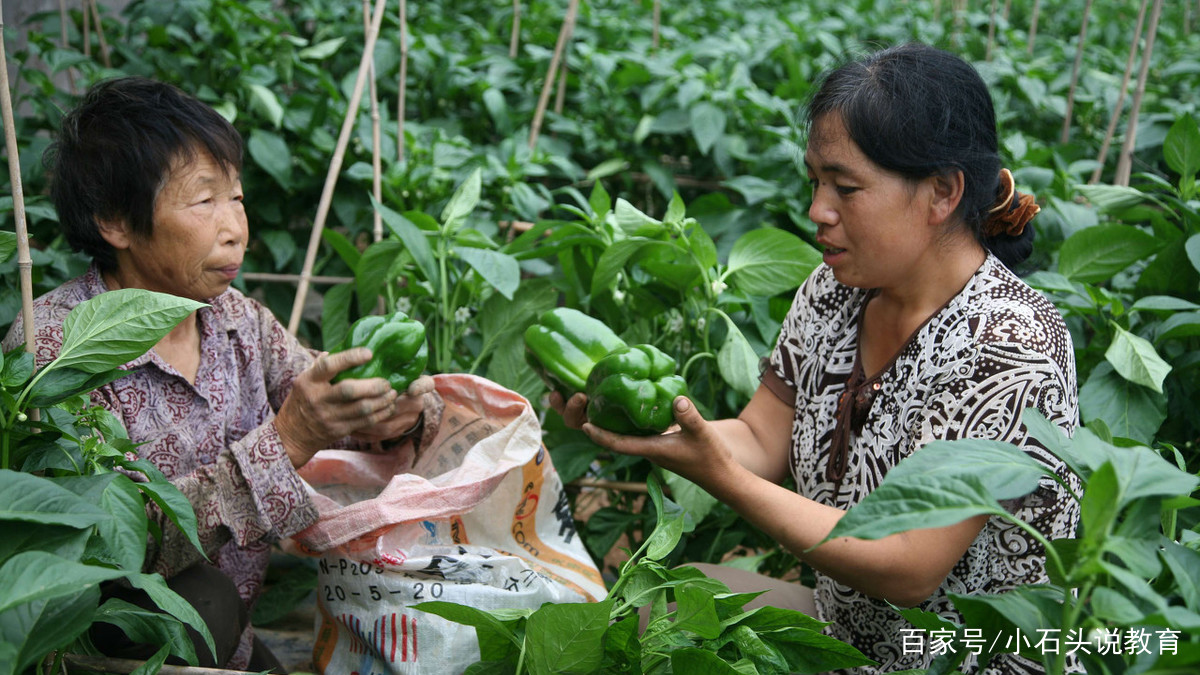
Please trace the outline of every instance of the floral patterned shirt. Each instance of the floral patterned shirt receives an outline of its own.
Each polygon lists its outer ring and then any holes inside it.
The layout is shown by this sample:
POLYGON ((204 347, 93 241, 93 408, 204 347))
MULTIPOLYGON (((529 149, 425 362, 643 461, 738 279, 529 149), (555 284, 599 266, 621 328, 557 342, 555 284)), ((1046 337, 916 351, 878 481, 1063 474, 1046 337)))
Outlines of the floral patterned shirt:
MULTIPOLYGON (((303 347, 262 305, 231 288, 198 311, 201 357, 194 385, 152 350, 122 367, 133 374, 97 389, 91 397, 121 420, 133 441, 142 442, 137 455, 152 462, 188 499, 196 512, 200 540, 207 555, 233 580, 250 607, 261 589, 272 541, 298 532, 317 521, 316 511, 279 438, 273 419, 296 378, 313 360, 318 352, 303 347)), ((96 266, 35 301, 37 367, 54 360, 62 345, 64 319, 73 307, 108 290, 96 266)), ((200 554, 156 506, 147 509, 164 534, 162 540, 151 540, 145 568, 168 577, 201 560, 200 554)), ((3 342, 5 351, 24 341, 20 316, 3 342)), ((249 656, 247 634, 235 662, 249 656)))
MULTIPOLYGON (((797 292, 762 382, 794 408, 790 464, 800 495, 845 510, 858 503, 879 484, 891 466, 937 439, 984 438, 1014 443, 1080 490, 1078 480, 1059 460, 1029 437, 1019 418, 1024 408, 1034 406, 1049 420, 1071 434, 1078 421, 1076 373, 1071 339, 1057 309, 990 254, 963 289, 916 331, 891 364, 867 382, 879 385, 860 432, 850 437, 848 459, 840 482, 827 478, 838 403, 857 357, 859 317, 872 291, 838 284, 828 266, 819 266, 797 292)), ((1031 536, 1009 523, 992 517, 937 591, 919 606, 961 623, 946 594, 993 594, 1025 584, 1046 582, 1044 550, 1031 536)), ((927 667, 931 658, 927 642, 919 651, 903 643, 909 624, 883 601, 866 596, 818 572, 815 597, 821 620, 833 622, 827 630, 835 637, 852 644, 881 665, 854 670, 861 675, 927 667)), ((1078 503, 1048 476, 1034 493, 1005 504, 1010 511, 1050 538, 1073 536, 1079 515, 1078 503)), ((1041 672, 1039 665, 1011 654, 994 657, 985 673, 1010 675, 1041 672)), ((964 672, 974 672, 974 657, 969 657, 964 672)))

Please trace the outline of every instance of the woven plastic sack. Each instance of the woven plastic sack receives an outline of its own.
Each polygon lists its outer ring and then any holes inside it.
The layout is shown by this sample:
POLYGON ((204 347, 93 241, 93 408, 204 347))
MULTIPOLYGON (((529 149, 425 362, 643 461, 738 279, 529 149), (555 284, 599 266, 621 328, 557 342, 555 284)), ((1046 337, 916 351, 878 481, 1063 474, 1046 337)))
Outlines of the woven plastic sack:
POLYGON ((409 446, 384 455, 334 450, 321 451, 301 470, 320 512, 319 522, 293 538, 291 550, 320 557, 314 663, 318 672, 338 675, 375 673, 436 674, 460 673, 480 658, 474 629, 410 608, 421 601, 440 600, 483 608, 536 608, 547 602, 581 602, 602 599, 607 591, 598 571, 576 534, 561 481, 541 441, 540 425, 526 399, 484 378, 449 373, 433 377, 446 408, 433 441, 415 455, 409 446))

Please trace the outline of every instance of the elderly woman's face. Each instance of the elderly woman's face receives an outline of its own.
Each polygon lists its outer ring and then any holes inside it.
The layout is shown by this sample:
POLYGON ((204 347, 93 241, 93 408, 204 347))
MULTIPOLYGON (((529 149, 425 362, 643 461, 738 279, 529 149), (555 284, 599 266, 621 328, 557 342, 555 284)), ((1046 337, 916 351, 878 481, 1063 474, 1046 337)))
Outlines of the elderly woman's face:
POLYGON ((202 301, 210 299, 224 292, 239 272, 248 240, 248 227, 240 179, 220 166, 206 153, 197 153, 191 162, 176 164, 156 198, 151 236, 147 238, 133 236, 128 239, 125 255, 119 255, 117 274, 122 286, 144 288, 202 301))

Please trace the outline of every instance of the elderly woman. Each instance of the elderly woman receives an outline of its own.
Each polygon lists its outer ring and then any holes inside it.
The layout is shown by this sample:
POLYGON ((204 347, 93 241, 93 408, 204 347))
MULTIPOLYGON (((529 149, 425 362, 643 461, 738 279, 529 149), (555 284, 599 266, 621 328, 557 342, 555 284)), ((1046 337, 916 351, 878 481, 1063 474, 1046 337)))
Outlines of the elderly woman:
MULTIPOLYGON (((249 235, 241 180, 243 142, 232 126, 211 108, 171 86, 136 77, 99 83, 64 120, 52 153, 52 194, 67 241, 94 259, 88 271, 35 301, 37 365, 51 361, 61 349, 63 319, 78 303, 113 289, 140 288, 197 300, 209 304, 186 318, 148 353, 124 366, 131 374, 93 392, 93 400, 118 416, 143 457, 151 461, 187 496, 196 513, 207 563, 159 510, 152 513, 164 536, 149 543, 146 570, 159 572, 204 615, 217 641, 219 655, 203 664, 261 671, 279 665, 253 634, 246 617, 261 589, 271 542, 309 527, 318 517, 297 472, 318 450, 335 445, 357 447, 419 433, 426 405, 432 415, 440 408, 429 377, 419 379, 405 395, 397 395, 383 378, 330 382, 340 371, 369 361, 370 350, 355 349, 328 356, 302 346, 264 306, 230 287, 243 261, 249 235)), ((93 634, 94 642, 114 655, 135 655, 144 646, 132 645, 115 629, 112 634, 93 634)), ((139 592, 112 584, 105 593, 144 602, 139 592)), ((3 343, 9 350, 21 342, 20 320, 3 343)))
MULTIPOLYGON (((993 104, 984 82, 967 62, 949 53, 915 43, 885 50, 839 67, 822 81, 809 106, 805 164, 812 189, 811 216, 824 261, 798 290, 756 394, 736 419, 706 422, 685 396, 674 401, 678 430, 650 438, 622 437, 584 423, 585 396, 555 402, 571 425, 581 425, 594 441, 615 451, 643 456, 696 482, 816 569, 816 592, 759 579, 733 581, 734 590, 772 589, 764 601, 796 608, 811 607, 836 637, 852 643, 879 665, 855 670, 861 674, 927 667, 930 650, 908 649, 901 636, 908 625, 887 603, 919 607, 958 619, 947 594, 993 593, 1047 580, 1044 551, 1030 535, 1002 520, 979 516, 949 527, 919 529, 873 541, 840 538, 818 546, 848 509, 863 500, 897 463, 936 439, 986 438, 1013 443, 1079 488, 1063 463, 1032 440, 1019 417, 1030 406, 1069 433, 1077 424, 1077 395, 1072 341, 1056 308, 1009 270, 1031 253, 1033 198, 1014 194, 1011 174, 1001 168, 993 104), (779 486, 790 475, 798 491, 779 486)), ((1014 513, 1050 538, 1072 537, 1079 515, 1078 504, 1055 482, 1046 478, 1037 491, 1011 504, 1014 513)), ((990 661, 986 673, 1022 674, 1040 672, 1039 665, 1007 653, 990 661)), ((963 672, 978 672, 972 656, 963 672)))

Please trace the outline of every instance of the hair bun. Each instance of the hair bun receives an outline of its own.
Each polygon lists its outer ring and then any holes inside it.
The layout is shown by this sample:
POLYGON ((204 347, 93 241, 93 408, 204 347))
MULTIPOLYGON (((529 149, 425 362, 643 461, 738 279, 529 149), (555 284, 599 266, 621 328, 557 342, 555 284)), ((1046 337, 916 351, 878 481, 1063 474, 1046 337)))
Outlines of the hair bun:
POLYGON ((983 227, 983 234, 988 237, 996 237, 1003 234, 1019 238, 1026 226, 1040 210, 1033 195, 1018 192, 1015 188, 1015 182, 1011 172, 1006 167, 1000 170, 996 201, 988 211, 983 227))

